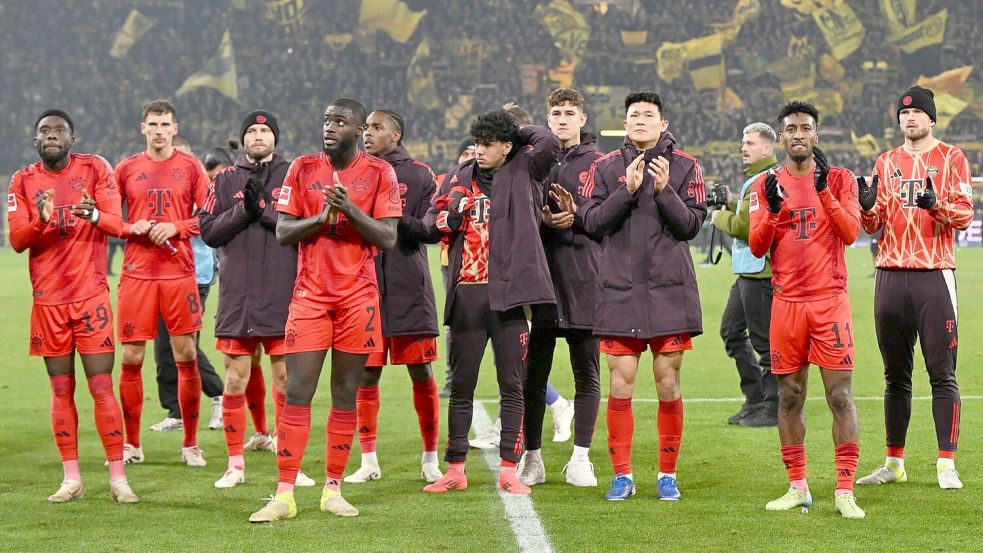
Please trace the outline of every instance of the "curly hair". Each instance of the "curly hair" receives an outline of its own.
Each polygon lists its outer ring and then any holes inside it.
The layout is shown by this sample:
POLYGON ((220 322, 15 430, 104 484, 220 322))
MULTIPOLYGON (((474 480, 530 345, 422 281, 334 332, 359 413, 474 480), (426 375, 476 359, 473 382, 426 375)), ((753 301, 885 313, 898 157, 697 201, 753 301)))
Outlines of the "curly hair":
POLYGON ((473 120, 470 126, 469 133, 474 139, 477 144, 485 145, 497 142, 510 142, 514 144, 518 142, 518 125, 510 114, 505 109, 498 109, 483 113, 473 120))
POLYGON ((811 116, 818 127, 819 124, 820 114, 817 108, 813 105, 809 103, 800 101, 791 101, 783 106, 779 113, 777 119, 780 128, 783 126, 784 118, 795 113, 801 113, 811 116))

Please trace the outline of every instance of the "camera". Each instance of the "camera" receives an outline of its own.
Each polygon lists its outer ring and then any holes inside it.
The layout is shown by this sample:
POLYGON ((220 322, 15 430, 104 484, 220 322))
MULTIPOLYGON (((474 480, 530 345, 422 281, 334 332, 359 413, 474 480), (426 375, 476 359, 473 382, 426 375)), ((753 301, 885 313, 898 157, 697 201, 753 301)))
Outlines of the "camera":
POLYGON ((706 204, 709 209, 724 207, 728 205, 730 197, 730 192, 726 184, 717 184, 707 188, 709 188, 706 198, 706 204))

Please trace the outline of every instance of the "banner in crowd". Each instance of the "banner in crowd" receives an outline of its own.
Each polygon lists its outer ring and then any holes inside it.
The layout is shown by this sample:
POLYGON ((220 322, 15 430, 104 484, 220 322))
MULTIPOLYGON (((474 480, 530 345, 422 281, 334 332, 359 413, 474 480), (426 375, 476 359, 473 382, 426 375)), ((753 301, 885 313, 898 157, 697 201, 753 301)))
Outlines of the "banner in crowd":
POLYGON ((519 66, 521 79, 522 93, 525 95, 531 96, 539 93, 541 80, 541 76, 545 70, 544 64, 522 64, 519 66))
POLYGON ((823 10, 830 7, 841 0, 781 0, 781 3, 784 7, 795 10, 805 15, 810 15, 815 12, 823 10))
MULTIPOLYGON (((709 57, 711 62, 721 58, 722 49, 725 42, 725 33, 714 33, 714 34, 689 40, 681 43, 663 42, 656 53, 656 70, 659 77, 670 83, 682 76, 686 69, 693 60, 703 60, 709 57)), ((698 61, 698 65, 703 65, 698 61)))
POLYGON ((129 14, 122 26, 117 33, 111 46, 110 55, 118 59, 122 59, 126 57, 129 51, 136 41, 154 27, 157 21, 153 18, 147 17, 134 8, 129 14))
POLYGON ((473 103, 473 95, 462 94, 454 104, 448 107, 445 111, 445 115, 444 119, 445 125, 445 129, 450 130, 455 130, 460 128, 462 123, 472 113, 473 103))
POLYGON ((873 135, 869 133, 863 136, 858 136, 855 132, 851 131, 851 140, 858 154, 864 157, 871 158, 875 157, 881 153, 877 139, 873 135))
POLYGON ((371 35, 378 31, 386 32, 395 42, 406 43, 414 33, 420 21, 426 13, 426 9, 415 13, 402 0, 362 0, 357 25, 359 31, 367 35, 371 35))
POLYGON ((646 44, 647 40, 648 31, 644 30, 636 31, 621 30, 620 34, 623 44, 627 46, 638 46, 646 44))
POLYGON ((619 130, 624 128, 623 123, 625 118, 624 105, 624 99, 630 91, 630 88, 625 86, 592 85, 583 87, 583 92, 586 98, 585 112, 588 114, 589 120, 598 131, 607 130, 619 130))
POLYGON ((429 38, 424 38, 418 46, 407 68, 407 100, 414 105, 429 110, 439 109, 441 103, 437 93, 433 71, 430 59, 430 53, 429 38))
POLYGON ((449 50, 453 56, 454 80, 463 79, 472 86, 479 82, 482 66, 488 50, 486 42, 479 38, 462 38, 446 41, 444 51, 449 50))
POLYGON ((935 98, 936 110, 936 119, 935 132, 939 135, 944 135, 949 125, 956 116, 969 106, 969 103, 955 96, 947 94, 936 94, 935 98))
POLYGON ((760 0, 739 0, 733 10, 731 19, 726 22, 711 24, 715 31, 723 33, 727 38, 727 40, 732 40, 736 37, 744 23, 758 17, 761 11, 760 0))
POLYGON ((288 34, 296 35, 300 33, 304 18, 305 8, 305 0, 267 0, 266 5, 266 18, 278 24, 288 34))
POLYGON ((933 77, 921 76, 917 79, 916 85, 931 89, 936 95, 944 92, 955 95, 962 89, 973 69, 972 64, 949 70, 941 73, 933 77))
POLYGON ((943 43, 948 13, 947 8, 942 10, 914 25, 903 29, 889 38, 888 42, 894 44, 902 51, 909 54, 927 46, 943 43))
POLYGON ((906 28, 913 25, 915 21, 916 11, 916 0, 881 0, 881 9, 887 21, 889 29, 892 35, 898 34, 906 28))
POLYGON ((825 9, 812 12, 812 16, 829 46, 833 56, 837 60, 842 60, 858 49, 864 40, 866 31, 862 21, 857 16, 853 9, 844 1, 840 1, 825 9))
POLYGON ((567 87, 572 86, 574 72, 578 63, 582 60, 587 48, 589 37, 589 29, 585 18, 566 0, 553 0, 548 4, 539 4, 535 9, 535 14, 539 19, 552 38, 555 45, 563 54, 564 58, 559 65, 549 70, 549 76, 554 85, 567 87))
POLYGON ((235 101, 239 101, 239 94, 234 52, 229 30, 225 30, 216 55, 209 59, 199 71, 188 77, 176 92, 176 96, 182 96, 196 89, 204 87, 212 88, 235 101))

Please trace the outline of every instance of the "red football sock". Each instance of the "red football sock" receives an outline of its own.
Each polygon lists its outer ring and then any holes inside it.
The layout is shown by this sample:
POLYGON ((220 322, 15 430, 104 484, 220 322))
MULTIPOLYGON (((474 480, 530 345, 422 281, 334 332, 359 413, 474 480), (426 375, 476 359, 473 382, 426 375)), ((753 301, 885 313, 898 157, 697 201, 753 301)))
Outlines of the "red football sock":
POLYGON ((955 451, 945 450, 939 450, 938 453, 938 458, 953 459, 954 459, 955 451))
POLYGON ((858 466, 859 450, 859 445, 855 442, 845 442, 835 446, 835 466, 837 477, 836 491, 839 493, 852 492, 854 488, 854 483, 856 471, 858 466))
POLYGON ((326 427, 326 466, 325 470, 327 479, 325 486, 336 489, 338 488, 350 454, 356 426, 356 410, 347 411, 331 408, 326 427))
POLYGON ((279 427, 279 423, 286 401, 285 393, 278 390, 275 384, 271 386, 274 403, 274 423, 275 427, 279 427))
POLYGON ((455 472, 461 474, 465 474, 466 470, 465 467, 465 461, 459 462, 448 462, 448 473, 455 472))
MULTIPOLYGON (((63 462, 78 461, 78 444, 77 440, 78 418, 76 406, 74 401, 75 381, 74 375, 61 375, 48 377, 52 393, 52 399, 50 409, 50 417, 54 439, 63 462)), ((74 471, 77 472, 77 463, 73 463, 74 471)), ((71 476, 66 473, 66 477, 71 476)))
POLYGON ((277 462, 279 487, 277 492, 292 491, 309 438, 311 423, 311 407, 286 404, 281 415, 280 421, 277 427, 277 462), (288 484, 289 490, 281 489, 288 484))
POLYGON ((230 457, 243 455, 243 447, 246 425, 246 415, 244 407, 247 398, 242 394, 229 394, 227 391, 222 398, 222 412, 224 427, 224 434, 227 447, 227 452, 230 457))
POLYGON ((198 367, 197 359, 190 361, 176 363, 178 374, 177 386, 178 400, 182 418, 184 436, 183 447, 192 447, 197 445, 197 435, 202 385, 198 367))
POLYGON ((143 384, 141 371, 142 365, 123 363, 119 381, 119 391, 125 431, 125 442, 137 448, 141 447, 140 433, 141 419, 143 404, 143 384))
POLYGON ((631 398, 616 398, 609 395, 607 413, 608 439, 609 451, 614 469, 616 474, 632 474, 631 457, 632 442, 634 429, 634 422, 631 398))
POLYGON ((516 462, 505 459, 501 459, 501 469, 506 470, 515 470, 517 466, 516 462))
POLYGON ((356 397, 356 406, 359 441, 362 454, 376 452, 376 444, 378 424, 378 415, 380 407, 379 387, 375 386, 359 386, 356 397))
POLYGON ((435 379, 431 377, 428 381, 413 381, 413 400, 415 409, 417 413, 420 430, 423 441, 423 448, 425 452, 437 451, 439 438, 439 409, 440 405, 439 394, 435 379))
POLYGON ((890 457, 894 457, 902 459, 904 458, 904 453, 905 447, 903 446, 898 447, 894 446, 887 446, 886 451, 886 456, 890 457))
POLYGON ((782 459, 787 471, 788 477, 790 482, 804 482, 806 479, 806 454, 804 444, 798 444, 789 446, 782 446, 781 451, 782 459))
POLYGON ((251 366, 249 379, 245 391, 245 402, 252 419, 255 432, 265 434, 269 433, 266 415, 266 406, 265 402, 266 390, 266 385, 264 376, 261 365, 251 366))
POLYGON ((94 402, 94 411, 95 425, 103 445, 108 462, 121 461, 123 457, 123 431, 121 410, 114 394, 111 374, 97 374, 88 379, 88 387, 94 402))
POLYGON ((681 443, 681 435, 683 428, 683 399, 679 397, 674 401, 660 401, 658 410, 657 423, 659 452, 658 456, 659 462, 659 471, 666 474, 672 474, 676 472, 676 465, 681 443))

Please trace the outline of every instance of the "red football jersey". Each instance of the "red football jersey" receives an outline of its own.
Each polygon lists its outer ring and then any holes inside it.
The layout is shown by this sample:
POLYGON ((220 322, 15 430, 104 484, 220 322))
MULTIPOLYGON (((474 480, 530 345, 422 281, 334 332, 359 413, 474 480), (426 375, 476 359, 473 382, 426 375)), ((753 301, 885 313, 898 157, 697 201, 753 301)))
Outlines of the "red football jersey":
POLYGON ((462 264, 458 279, 458 283, 488 283, 489 235, 489 222, 491 205, 490 198, 480 191, 476 185, 472 183, 474 204, 465 218, 459 230, 464 233, 464 246, 462 252, 462 264))
MULTIPOLYGON (((364 239, 343 214, 335 212, 321 232, 299 244, 298 271, 294 291, 294 300, 302 299, 326 305, 330 308, 351 307, 379 295, 374 260, 376 249, 371 243, 364 239)), ((339 172, 339 180, 347 188, 350 201, 369 216, 376 218, 399 218, 402 214, 401 199, 394 170, 388 162, 360 151, 355 161, 347 168, 339 172)), ((300 218, 309 218, 321 213, 326 205, 322 191, 325 187, 334 185, 333 174, 335 170, 325 153, 302 155, 291 164, 278 197, 277 210, 300 218)))
POLYGON ((108 290, 106 279, 107 259, 107 233, 110 227, 120 228, 119 197, 110 164, 100 156, 87 154, 71 154, 68 166, 60 172, 48 172, 40 161, 16 172, 11 179, 8 197, 8 214, 11 244, 19 251, 29 247, 29 269, 35 305, 58 305, 82 301, 108 290), (72 215, 71 207, 83 200, 83 189, 94 199, 101 216, 96 225, 72 215), (41 221, 36 204, 37 198, 50 188, 54 190, 54 210, 47 223, 41 221))
POLYGON ((786 195, 779 214, 769 212, 765 191, 766 173, 762 173, 755 181, 749 197, 750 228, 749 243, 752 253, 760 257, 770 250, 773 264, 773 282, 775 296, 787 301, 802 302, 828 298, 847 291, 847 273, 843 248, 855 241, 859 232, 859 207, 856 180, 852 172, 840 167, 831 167, 827 179, 828 187, 821 195, 815 192, 813 172, 800 178, 792 175, 783 167, 776 172, 780 186, 785 190, 786 195))
POLYGON ((875 265, 882 268, 923 269, 952 269, 956 267, 953 247, 957 231, 967 228, 973 219, 972 190, 969 161, 958 147, 938 141, 935 146, 921 153, 911 153, 902 146, 881 155, 876 162, 874 173, 879 179, 876 204, 871 211, 861 213, 861 221, 868 234, 883 228, 875 265), (926 176, 931 176, 938 203, 938 209, 930 211, 918 208, 915 202, 916 195, 924 190, 926 176))
POLYGON ((126 231, 133 222, 143 219, 159 223, 168 222, 175 225, 178 234, 169 240, 178 253, 173 254, 166 245, 156 246, 146 235, 129 237, 124 254, 123 275, 143 279, 172 279, 195 275, 193 248, 188 238, 200 234, 196 209, 203 206, 207 195, 209 180, 201 162, 193 156, 176 149, 171 157, 163 161, 154 161, 144 152, 124 159, 116 168, 116 178, 122 199, 128 207, 126 231))

